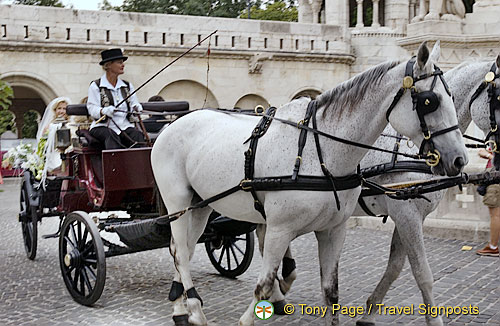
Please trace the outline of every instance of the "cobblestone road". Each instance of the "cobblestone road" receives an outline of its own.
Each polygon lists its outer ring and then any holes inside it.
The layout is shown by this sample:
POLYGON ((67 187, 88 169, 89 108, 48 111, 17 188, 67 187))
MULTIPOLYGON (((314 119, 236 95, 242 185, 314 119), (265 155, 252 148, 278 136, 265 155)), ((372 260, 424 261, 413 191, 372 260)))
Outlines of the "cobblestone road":
MULTIPOLYGON (((93 308, 81 306, 71 299, 63 283, 58 264, 58 239, 39 239, 37 259, 30 262, 26 257, 22 243, 21 228, 17 221, 19 194, 19 184, 10 180, 0 188, 0 325, 171 325, 171 303, 167 300, 173 273, 173 264, 167 249, 162 249, 107 259, 107 278, 103 295, 93 308)), ((479 306, 479 315, 453 315, 444 319, 446 325, 500 325, 500 271, 498 258, 476 256, 474 250, 484 244, 463 241, 426 238, 425 243, 435 279, 434 292, 439 306, 479 306), (474 246, 473 251, 459 251, 464 244, 474 246)), ((340 304, 351 306, 362 306, 383 273, 387 259, 390 240, 390 233, 355 228, 348 231, 340 265, 340 304)), ((198 245, 192 264, 197 267, 191 272, 199 293, 204 299, 205 309, 210 325, 235 325, 249 303, 261 263, 257 250, 249 270, 237 279, 227 279, 218 275, 210 263, 203 246, 198 245)), ((309 234, 293 241, 293 248, 298 267, 298 277, 288 297, 288 301, 293 304, 322 305, 315 236, 309 234)), ((416 307, 422 302, 420 293, 407 264, 400 277, 389 291, 385 303, 389 305, 407 306, 412 305, 416 307)), ((296 312, 293 316, 274 317, 266 322, 256 321, 256 325, 323 325, 321 318, 317 316, 305 316, 296 312)), ((377 325, 425 325, 424 318, 416 313, 412 315, 379 316, 377 325)), ((39 227, 39 236, 57 231, 58 218, 46 218, 39 227)), ((341 316, 342 325, 354 325, 357 318, 341 316)))

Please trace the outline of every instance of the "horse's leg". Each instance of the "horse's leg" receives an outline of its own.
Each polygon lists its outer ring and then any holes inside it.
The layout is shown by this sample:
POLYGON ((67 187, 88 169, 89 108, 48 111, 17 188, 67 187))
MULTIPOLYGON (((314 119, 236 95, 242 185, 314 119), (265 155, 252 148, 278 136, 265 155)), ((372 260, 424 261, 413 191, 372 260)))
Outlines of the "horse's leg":
POLYGON ((297 276, 296 269, 295 261, 292 256, 290 244, 283 259, 282 272, 282 276, 283 278, 279 280, 279 284, 282 294, 286 294, 290 289, 297 276))
MULTIPOLYGON (((197 316, 192 314, 189 317, 189 312, 186 308, 184 302, 184 289, 179 272, 176 269, 173 282, 169 295, 169 300, 174 302, 174 310, 173 317, 176 325, 189 325, 188 321, 193 323, 192 320, 198 319, 196 322, 200 322, 197 316)), ((197 240, 204 231, 207 219, 212 209, 208 207, 202 209, 194 210, 192 219, 199 222, 193 224, 189 230, 188 233, 189 260, 191 260, 194 253, 197 240)))
MULTIPOLYGON (((285 315, 284 310, 284 306, 286 305, 285 294, 287 293, 296 277, 295 266, 295 262, 291 255, 290 245, 286 251, 284 259, 283 257, 282 273, 283 279, 277 278, 273 287, 273 293, 269 299, 269 301, 273 303, 274 309, 274 313, 278 315, 285 315)), ((259 224, 256 229, 256 233, 258 240, 259 246, 259 250, 262 257, 263 251, 265 238, 266 226, 265 224, 259 224)))
POLYGON ((390 250, 389 258, 385 273, 373 292, 368 299, 366 303, 367 307, 365 315, 355 323, 359 326, 370 326, 375 325, 376 313, 376 305, 381 303, 387 292, 392 284, 398 277, 405 263, 406 253, 400 239, 396 227, 393 233, 390 250), (370 314, 366 313, 370 310, 370 314))
MULTIPOLYGON (((340 256, 344 242, 346 233, 346 228, 345 223, 341 223, 341 224, 327 230, 315 232, 318 243, 319 260, 320 264, 321 285, 326 307, 332 307, 333 304, 338 304, 339 300, 338 287, 338 268, 340 256)), ((339 325, 339 314, 326 313, 324 317, 325 319, 325 325, 339 325)))
MULTIPOLYGON (((268 299, 273 294, 278 268, 290 242, 294 237, 292 234, 283 232, 279 227, 271 228, 267 226, 265 237, 263 252, 263 262, 256 288, 255 288, 253 300, 239 321, 239 325, 246 326, 253 325, 255 316, 254 309, 256 303, 261 300, 268 299)), ((268 220, 270 215, 268 213, 268 220)))
MULTIPOLYGON (((398 214, 398 233, 409 260, 414 277, 422 294, 424 304, 431 306, 435 306, 435 302, 432 290, 434 281, 431 269, 427 260, 423 236, 423 222, 424 218, 415 218, 415 210, 404 210, 400 209, 400 214, 398 214)), ((433 317, 430 315, 426 315, 426 321, 428 326, 442 326, 443 322, 441 316, 433 317)))
MULTIPOLYGON (((172 234, 170 248, 170 252, 174 259, 175 267, 179 275, 183 288, 187 295, 187 307, 189 314, 189 322, 196 325, 206 325, 207 321, 201 309, 201 299, 194 288, 190 272, 190 248, 189 244, 191 243, 190 237, 194 237, 194 232, 189 230, 195 225, 200 228, 205 225, 199 215, 204 212, 196 212, 188 211, 171 224, 171 232, 172 234)), ((195 196, 192 190, 188 187, 178 187, 175 192, 162 193, 167 209, 171 212, 179 211, 189 206, 195 196)), ((161 191, 161 182, 159 185, 161 191)), ((174 310, 174 317, 176 316, 174 310)))

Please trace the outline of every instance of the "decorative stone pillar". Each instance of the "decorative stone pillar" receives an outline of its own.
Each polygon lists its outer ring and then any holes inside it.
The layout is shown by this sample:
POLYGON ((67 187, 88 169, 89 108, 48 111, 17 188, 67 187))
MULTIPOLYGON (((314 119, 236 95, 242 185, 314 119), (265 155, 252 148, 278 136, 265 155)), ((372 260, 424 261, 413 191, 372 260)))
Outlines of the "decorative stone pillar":
POLYGON ((356 28, 360 28, 364 27, 363 18, 363 0, 356 0, 357 4, 357 21, 356 28))
POLYGON ((309 0, 299 0, 298 15, 299 13, 298 22, 301 23, 309 23, 313 22, 312 11, 311 6, 309 2, 309 0))
POLYGON ((311 1, 312 17, 313 23, 319 23, 319 14, 321 9, 322 1, 323 0, 313 0, 311 1))
POLYGON ((371 26, 376 28, 380 27, 379 18, 379 0, 373 0, 373 11, 372 24, 371 26))
POLYGON ((410 0, 409 7, 409 18, 410 20, 414 18, 416 15, 416 10, 417 0, 410 0))

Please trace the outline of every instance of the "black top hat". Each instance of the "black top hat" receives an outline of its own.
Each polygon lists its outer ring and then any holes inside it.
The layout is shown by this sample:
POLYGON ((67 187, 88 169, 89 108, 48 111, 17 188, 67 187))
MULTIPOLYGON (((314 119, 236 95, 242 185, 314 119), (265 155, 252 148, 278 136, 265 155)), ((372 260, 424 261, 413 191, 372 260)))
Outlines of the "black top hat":
POLYGON ((98 64, 102 65, 107 62, 122 59, 125 61, 129 58, 128 57, 123 55, 122 50, 119 48, 112 48, 114 49, 110 49, 102 51, 101 54, 102 59, 100 63, 98 64))

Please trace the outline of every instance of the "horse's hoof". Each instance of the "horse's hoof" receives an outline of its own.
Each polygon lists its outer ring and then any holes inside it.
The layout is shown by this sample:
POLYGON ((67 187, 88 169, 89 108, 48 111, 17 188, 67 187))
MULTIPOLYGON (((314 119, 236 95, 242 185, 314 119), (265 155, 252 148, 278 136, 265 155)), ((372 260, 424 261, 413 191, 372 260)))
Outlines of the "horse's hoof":
POLYGON ((173 316, 173 319, 176 326, 189 326, 189 324, 188 320, 189 316, 187 314, 183 315, 173 316))
POLYGON ((281 301, 273 302, 272 303, 274 307, 274 314, 277 315, 287 315, 289 314, 285 313, 285 309, 284 308, 287 303, 285 300, 279 300, 281 301))
POLYGON ((358 320, 356 323, 356 326, 375 326, 375 323, 373 322, 362 321, 358 320))

